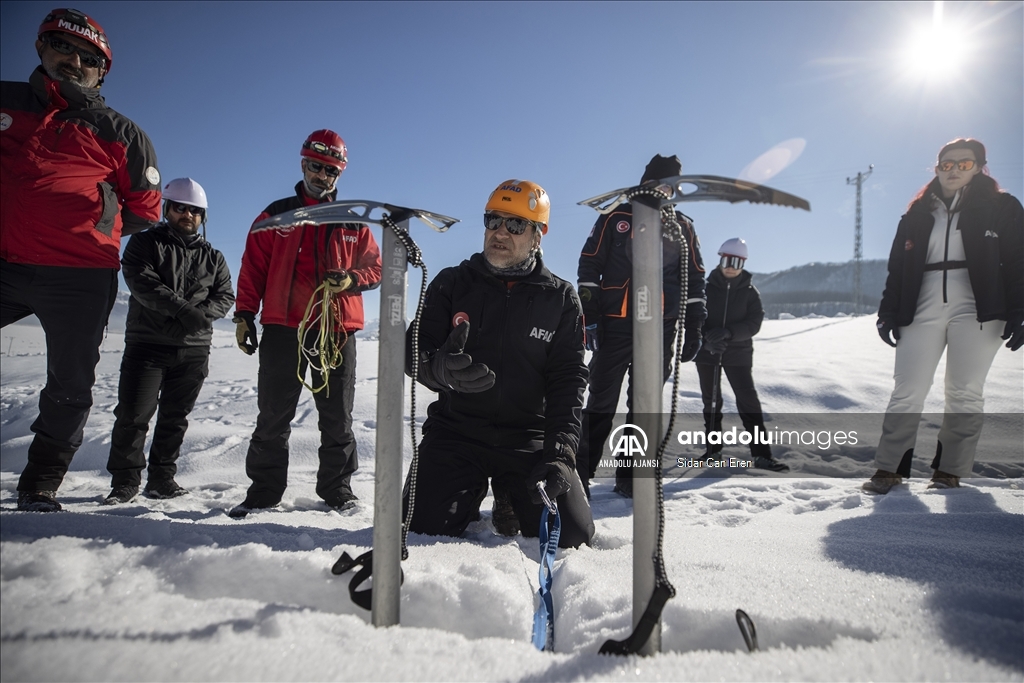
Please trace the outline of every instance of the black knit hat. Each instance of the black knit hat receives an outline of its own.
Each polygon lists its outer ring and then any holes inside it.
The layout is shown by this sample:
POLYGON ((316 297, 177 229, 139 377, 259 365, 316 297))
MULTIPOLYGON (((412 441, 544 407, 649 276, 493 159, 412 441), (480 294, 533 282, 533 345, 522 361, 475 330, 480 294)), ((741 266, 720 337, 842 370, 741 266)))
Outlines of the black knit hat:
POLYGON ((641 184, 649 180, 658 180, 675 176, 680 175, 682 168, 681 162, 677 156, 665 157, 657 153, 646 166, 645 171, 641 180, 641 184))

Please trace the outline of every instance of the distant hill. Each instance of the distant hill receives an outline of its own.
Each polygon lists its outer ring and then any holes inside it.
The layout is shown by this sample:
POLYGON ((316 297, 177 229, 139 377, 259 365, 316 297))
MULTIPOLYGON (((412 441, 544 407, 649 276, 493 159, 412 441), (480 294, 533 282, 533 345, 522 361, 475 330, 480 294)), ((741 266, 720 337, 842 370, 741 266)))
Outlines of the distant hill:
POLYGON ((752 281, 761 294, 767 317, 773 319, 784 313, 799 317, 811 314, 833 316, 839 313, 854 314, 869 314, 877 311, 887 275, 887 262, 882 259, 861 261, 861 305, 857 308, 854 303, 853 283, 854 279, 854 262, 836 263, 811 263, 767 274, 752 273, 752 281))

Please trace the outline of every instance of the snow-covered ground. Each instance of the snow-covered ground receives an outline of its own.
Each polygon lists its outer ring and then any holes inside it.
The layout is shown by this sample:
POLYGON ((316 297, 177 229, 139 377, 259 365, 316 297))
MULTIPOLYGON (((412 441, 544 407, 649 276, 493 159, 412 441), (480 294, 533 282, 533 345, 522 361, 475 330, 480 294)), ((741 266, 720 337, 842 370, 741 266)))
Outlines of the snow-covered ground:
MULTIPOLYGON (((1002 416, 983 438, 975 471, 988 474, 951 491, 926 490, 927 465, 934 450, 935 421, 922 428, 915 479, 882 498, 861 494, 891 383, 893 351, 878 341, 871 317, 767 321, 756 341, 755 376, 771 425, 852 421, 871 431, 857 445, 831 449, 776 447, 776 456, 794 466, 790 476, 667 469, 665 556, 678 595, 664 608, 662 654, 648 658, 599 656, 601 642, 626 637, 631 621, 632 503, 613 494, 609 479, 597 479, 592 503, 598 531, 593 546, 559 552, 555 571, 556 653, 538 653, 530 643, 539 554, 536 541, 495 536, 486 500, 482 517, 461 540, 411 536, 398 627, 378 630, 348 596, 349 575, 335 578, 329 569, 342 552, 361 553, 371 544, 377 359, 376 341, 360 339, 355 419, 362 466, 352 482, 362 506, 342 514, 330 510, 315 496, 316 410, 305 392, 292 428, 290 485, 281 508, 232 521, 225 512, 245 497, 244 455, 256 415, 256 360, 238 352, 228 331, 216 331, 210 375, 192 417, 177 478, 192 494, 169 502, 141 498, 120 508, 99 506, 110 487, 105 467, 124 336, 112 330, 104 343, 87 437, 59 493, 65 513, 16 513, 16 490, 45 373, 43 337, 39 327, 23 323, 3 328, 0 466, 0 680, 110 680, 1024 680, 1024 490, 1020 419, 1024 413, 1024 354, 1000 350, 986 387, 987 411, 1002 416), (748 654, 732 615, 741 607, 756 621, 762 651, 748 654)), ((699 393, 692 365, 681 371, 680 411, 699 412, 699 393)), ((941 366, 927 409, 941 412, 941 366)), ((419 406, 431 396, 420 388, 419 406)))

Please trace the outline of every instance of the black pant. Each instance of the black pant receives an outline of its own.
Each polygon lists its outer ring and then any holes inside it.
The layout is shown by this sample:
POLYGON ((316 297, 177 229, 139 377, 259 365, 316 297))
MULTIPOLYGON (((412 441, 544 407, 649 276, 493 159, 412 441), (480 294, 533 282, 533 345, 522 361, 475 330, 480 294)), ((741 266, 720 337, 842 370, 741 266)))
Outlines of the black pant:
POLYGON ((106 268, 78 268, 25 265, 0 260, 0 326, 5 326, 33 314, 37 316, 45 333, 47 353, 47 382, 40 394, 38 417, 31 426, 35 436, 28 449, 28 461, 18 484, 18 491, 57 491, 77 450, 82 444, 85 426, 92 404, 92 388, 95 382, 95 369, 100 357, 99 349, 110 312, 116 297, 117 277, 115 270, 106 268))
MULTIPOLYGON (((628 374, 627 393, 627 422, 632 423, 632 389, 633 333, 631 319, 608 321, 603 319, 599 348, 593 355, 590 364, 589 398, 583 414, 580 446, 577 455, 577 471, 585 485, 589 488, 589 482, 594 476, 615 416, 624 377, 628 374)), ((663 321, 663 382, 670 376, 677 320, 672 319, 663 321)), ((616 473, 616 478, 631 477, 630 468, 620 468, 616 473)))
MULTIPOLYGON (((753 380, 751 366, 719 366, 704 364, 696 364, 702 393, 704 422, 706 431, 720 431, 722 426, 722 404, 721 370, 724 369, 725 374, 734 393, 738 413, 745 430, 753 434, 755 426, 764 432, 765 428, 762 410, 753 380)), ((771 456, 771 446, 751 442, 750 449, 753 456, 771 456)), ((715 452, 722 450, 719 446, 711 448, 715 452)))
POLYGON ((150 486, 173 478, 177 470, 176 464, 188 425, 187 417, 193 408, 209 371, 209 346, 179 347, 139 343, 126 345, 121 365, 117 406, 114 411, 116 419, 111 438, 111 446, 107 467, 112 476, 112 487, 140 485, 142 469, 146 467, 144 447, 150 421, 159 408, 148 464, 148 482, 150 486))
MULTIPOLYGON (((303 388, 297 373, 306 374, 308 364, 304 358, 299 370, 297 329, 278 325, 265 325, 259 347, 258 402, 259 413, 246 458, 246 473, 252 481, 249 495, 280 499, 287 486, 290 427, 303 388)), ((322 499, 343 487, 350 487, 350 478, 358 466, 356 441, 352 428, 352 411, 355 389, 356 339, 352 334, 342 349, 342 366, 330 372, 328 386, 313 395, 318 414, 318 425, 321 435, 316 491, 322 499)), ((324 382, 321 373, 310 368, 311 386, 318 387, 324 382)))
MULTIPOLYGON (((434 427, 424 437, 419 449, 419 460, 411 531, 429 535, 461 536, 475 518, 488 489, 488 477, 507 491, 524 536, 536 538, 539 534, 542 505, 531 502, 527 479, 530 472, 543 456, 543 452, 534 448, 514 449, 495 448, 442 428, 434 427)), ((595 530, 591 510, 579 481, 573 481, 569 491, 556 500, 562 522, 559 547, 575 547, 591 542, 595 530)), ((404 504, 408 510, 410 489, 407 480, 404 504)))

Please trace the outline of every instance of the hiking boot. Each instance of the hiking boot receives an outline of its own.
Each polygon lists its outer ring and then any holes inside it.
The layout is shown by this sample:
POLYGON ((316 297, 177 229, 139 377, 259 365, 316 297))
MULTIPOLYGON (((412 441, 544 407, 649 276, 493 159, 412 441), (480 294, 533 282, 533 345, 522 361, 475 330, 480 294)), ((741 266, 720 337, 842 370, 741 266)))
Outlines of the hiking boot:
POLYGON ((493 490, 492 523, 496 532, 500 535, 508 537, 513 537, 519 534, 521 530, 519 521, 512 506, 510 497, 507 491, 503 489, 493 490))
POLYGON ((18 495, 17 508, 18 511, 49 512, 61 511, 62 507, 56 499, 56 491, 19 491, 18 495))
POLYGON ((188 491, 176 483, 173 478, 168 480, 149 481, 143 493, 148 497, 158 499, 167 499, 179 497, 188 494, 188 491))
POLYGON ((251 511, 275 508, 280 502, 280 497, 276 497, 268 494, 247 494, 245 500, 240 504, 232 509, 228 513, 229 517, 236 519, 241 519, 246 517, 251 511))
POLYGON ((111 492, 102 503, 104 505, 115 505, 128 503, 136 497, 139 491, 139 487, 131 485, 124 485, 114 487, 111 492))
POLYGON ((786 472, 790 471, 789 466, 776 460, 770 456, 758 456, 754 458, 754 464, 755 468, 768 470, 776 472, 786 472))
POLYGON ((613 492, 623 497, 631 499, 633 498, 633 483, 631 478, 624 478, 620 479, 616 479, 616 483, 613 489, 613 492))
POLYGON ((712 464, 724 461, 724 457, 721 453, 721 447, 716 447, 718 448, 713 447, 707 450, 704 455, 699 459, 703 460, 707 464, 712 464))
POLYGON ((350 509, 354 507, 359 499, 348 486, 342 486, 341 488, 325 496, 324 500, 329 507, 337 511, 342 511, 350 509))
POLYGON ((960 488, 960 477, 936 470, 927 488, 932 489, 943 489, 960 488))
POLYGON ((895 473, 879 469, 869 480, 863 484, 861 488, 866 492, 871 494, 884 495, 888 493, 894 486, 902 484, 902 477, 895 473))

